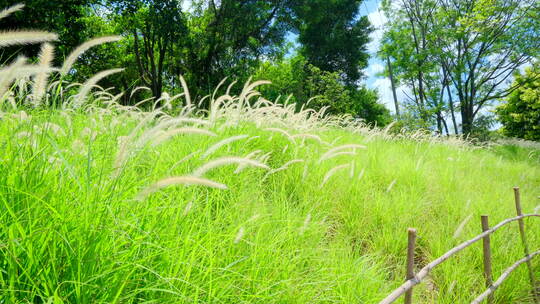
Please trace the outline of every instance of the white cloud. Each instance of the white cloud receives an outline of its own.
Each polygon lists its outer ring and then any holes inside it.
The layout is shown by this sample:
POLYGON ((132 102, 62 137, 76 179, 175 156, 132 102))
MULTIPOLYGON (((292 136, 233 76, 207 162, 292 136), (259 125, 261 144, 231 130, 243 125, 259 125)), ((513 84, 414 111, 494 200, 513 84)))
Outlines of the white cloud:
POLYGON ((182 11, 187 12, 191 12, 193 7, 193 3, 192 0, 183 0, 181 3, 182 11))
POLYGON ((383 28, 388 20, 387 18, 381 10, 380 3, 376 11, 370 12, 367 16, 370 22, 375 29, 370 35, 372 41, 368 45, 368 50, 370 54, 374 55, 379 50, 380 44, 383 34, 383 28))
POLYGON ((384 66, 379 62, 373 62, 375 63, 370 63, 367 69, 366 70, 366 76, 369 77, 377 77, 377 74, 383 72, 384 70, 384 66))
MULTIPOLYGON (((393 98, 390 79, 386 78, 379 78, 373 82, 373 88, 377 88, 379 95, 379 101, 387 107, 391 112, 395 114, 395 108, 393 98)), ((410 93, 410 88, 404 87, 396 87, 396 93, 399 104, 402 105, 404 100, 407 98, 406 92, 410 93)))

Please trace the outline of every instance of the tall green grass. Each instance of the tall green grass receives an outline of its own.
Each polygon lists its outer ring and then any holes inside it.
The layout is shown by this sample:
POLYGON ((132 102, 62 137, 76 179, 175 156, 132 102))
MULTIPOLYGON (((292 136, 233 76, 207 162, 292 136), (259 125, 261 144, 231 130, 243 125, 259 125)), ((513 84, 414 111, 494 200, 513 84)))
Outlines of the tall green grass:
MULTIPOLYGON (((525 213, 531 213, 540 202, 536 198, 540 184, 538 151, 523 152, 519 158, 505 150, 522 148, 478 148, 441 142, 358 134, 335 127, 312 130, 310 134, 290 139, 296 134, 307 133, 288 129, 289 136, 247 120, 227 125, 227 119, 208 128, 218 136, 194 134, 178 135, 156 146, 149 144, 129 151, 127 160, 117 175, 115 165, 122 136, 128 136, 141 120, 126 114, 35 110, 24 120, 18 111, 5 112, 0 123, 0 224, 1 254, 0 297, 6 303, 325 303, 375 303, 403 281, 406 249, 406 227, 416 227, 419 232, 417 263, 421 266, 466 239, 480 232, 479 215, 488 214, 492 223, 514 216, 511 186, 521 186, 525 213), (189 175, 204 163, 225 156, 245 156, 251 154, 274 170, 295 159, 287 168, 270 174, 268 170, 249 166, 235 174, 238 163, 216 168, 205 174, 205 178, 227 185, 228 191, 200 186, 170 186, 137 201, 140 192, 165 177, 189 175), (365 145, 366 149, 347 149, 354 152, 319 161, 330 148, 345 144, 365 145), (209 155, 202 157, 209 148, 221 140, 238 135, 247 136, 222 146, 209 155), (348 164, 328 178, 329 169, 348 164), (464 229, 455 234, 460 223, 464 229)), ((465 303, 484 289, 480 243, 435 269, 432 276, 415 291, 416 301, 423 303, 465 303)), ((500 230, 492 239, 495 275, 522 255, 516 224, 500 230)), ((499 304, 526 301, 530 289, 524 268, 517 271, 495 295, 499 304)), ((533 248, 538 248, 540 222, 527 222, 528 236, 533 248)), ((134 139, 155 126, 155 121, 142 125, 134 139)))
MULTIPOLYGON (((440 138, 421 132, 401 134, 370 128, 348 116, 329 116, 307 109, 295 112, 295 105, 278 105, 260 97, 254 88, 266 82, 247 83, 237 97, 229 93, 209 96, 209 110, 198 110, 182 78, 183 94, 133 102, 147 109, 117 104, 121 95, 113 95, 96 84, 101 78, 121 70, 102 71, 82 84, 66 84, 65 77, 79 54, 99 43, 116 41, 118 37, 106 37, 87 42, 73 52, 62 68, 50 67, 55 48, 44 43, 38 64, 29 64, 22 56, 0 71, 0 303, 377 303, 405 279, 406 228, 415 227, 419 232, 416 264, 421 267, 454 246, 480 232, 479 216, 488 213, 492 224, 514 215, 511 187, 521 186, 525 214, 538 210, 540 182, 540 150, 509 145, 476 148, 459 138, 440 138)), ((484 289, 480 243, 435 269, 429 279, 414 290, 416 303, 467 303, 484 289)), ((492 237, 495 276, 523 254, 516 225, 509 225, 492 237)), ((496 293, 497 303, 530 302, 528 278, 522 267, 496 293)), ((55 41, 55 34, 38 32, 0 32, 0 46, 55 41)), ((528 238, 532 248, 540 247, 540 222, 527 221, 528 238)), ((23 6, 1 11, 1 19, 23 6)), ((536 275, 540 275, 539 261, 534 261, 536 275)))

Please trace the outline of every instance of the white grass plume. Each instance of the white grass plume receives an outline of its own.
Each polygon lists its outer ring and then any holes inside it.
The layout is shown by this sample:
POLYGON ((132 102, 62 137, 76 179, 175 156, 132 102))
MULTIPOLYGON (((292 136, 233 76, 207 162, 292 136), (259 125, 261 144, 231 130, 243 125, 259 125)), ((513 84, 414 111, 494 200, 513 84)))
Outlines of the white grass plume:
POLYGON ((395 185, 397 181, 395 178, 389 185, 386 190, 387 193, 391 191, 394 185, 395 185))
POLYGON ((319 136, 312 134, 307 133, 304 133, 300 134, 296 134, 291 136, 292 139, 299 138, 305 139, 306 138, 312 139, 322 144, 323 142, 323 141, 319 136))
POLYGON ((331 157, 332 154, 342 151, 342 150, 351 149, 355 150, 356 149, 366 149, 367 147, 363 145, 355 144, 347 144, 345 145, 339 146, 331 149, 326 152, 320 157, 319 162, 320 162, 330 157, 331 157))
POLYGON ((362 180, 362 176, 363 177, 365 173, 365 169, 363 168, 360 172, 358 176, 359 181, 361 178, 362 180))
POLYGON ((15 72, 16 71, 20 69, 26 62, 27 58, 23 56, 19 56, 13 63, 6 67, 0 70, 0 99, 2 99, 7 91, 8 91, 9 87, 16 76, 14 76, 15 72))
POLYGON ((23 4, 17 4, 1 11, 0 12, 0 19, 1 19, 5 18, 14 13, 23 9, 26 6, 23 4))
POLYGON ((184 217, 185 215, 186 217, 191 210, 193 206, 193 201, 190 201, 185 207, 183 213, 184 217))
POLYGON ((43 31, 5 31, 0 33, 0 48, 18 45, 24 45, 54 41, 58 39, 58 37, 56 34, 43 31))
POLYGON ((119 148, 115 159, 114 166, 115 170, 113 174, 114 177, 117 177, 120 173, 123 166, 126 162, 130 153, 129 147, 132 141, 135 137, 140 129, 152 120, 157 114, 157 112, 151 112, 142 119, 135 127, 127 137, 119 138, 119 148))
POLYGON ((258 161, 246 158, 238 157, 222 157, 207 163, 195 170, 192 175, 196 177, 200 177, 212 169, 226 165, 233 164, 244 164, 255 167, 262 168, 268 170, 269 168, 268 166, 258 161))
POLYGON ((102 37, 89 40, 79 46, 72 51, 69 55, 64 62, 60 71, 61 75, 65 75, 69 72, 79 56, 80 56, 89 49, 95 46, 106 43, 119 41, 123 37, 117 36, 105 36, 107 37, 102 37))
POLYGON ((56 135, 60 135, 65 136, 66 134, 66 132, 58 125, 54 123, 50 122, 46 122, 41 126, 40 130, 43 131, 51 131, 56 135))
POLYGON ((84 83, 77 94, 74 102, 74 106, 77 107, 81 106, 84 102, 86 98, 86 97, 93 87, 102 79, 113 74, 118 73, 123 71, 125 69, 119 68, 121 69, 111 69, 102 71, 96 74, 84 83))
POLYGON ((186 103, 188 106, 192 104, 190 95, 188 87, 186 82, 182 75, 179 76, 182 87, 184 91, 186 103))
POLYGON ((418 159, 415 167, 415 171, 418 171, 423 160, 423 156, 418 159))
POLYGON ((155 138, 152 142, 152 146, 156 146, 170 139, 171 138, 180 134, 195 134, 211 136, 217 136, 216 134, 210 131, 203 129, 187 127, 183 128, 179 128, 171 130, 164 132, 155 138))
POLYGON ((307 164, 305 164, 303 171, 302 177, 302 181, 303 181, 307 178, 309 170, 308 170, 309 168, 307 164))
POLYGON ((242 239, 245 233, 245 231, 244 227, 240 227, 240 228, 237 233, 235 238, 234 241, 235 244, 239 243, 242 239))
POLYGON ((259 162, 266 163, 268 161, 272 154, 272 151, 266 153, 262 155, 261 155, 256 158, 259 162))
POLYGON ((141 146, 147 142, 161 135, 164 131, 170 127, 176 126, 184 123, 207 124, 209 123, 204 120, 199 119, 191 118, 180 117, 180 118, 167 119, 159 123, 155 126, 144 132, 138 140, 136 145, 141 146))
POLYGON ((207 157, 216 151, 223 146, 224 146, 235 141, 243 139, 248 137, 248 135, 239 135, 237 136, 233 136, 222 140, 213 145, 205 151, 205 152, 201 157, 201 158, 205 158, 207 157))
POLYGON ((338 171, 342 169, 348 168, 351 165, 349 164, 342 164, 344 165, 339 165, 334 167, 327 172, 324 177, 322 182, 319 186, 319 188, 322 188, 334 174, 338 171))
POLYGON ((458 238, 461 234, 463 230, 467 223, 471 220, 472 216, 473 215, 469 215, 459 224, 453 235, 454 240, 455 239, 458 238))
POLYGON ((266 131, 268 131, 280 133, 287 137, 290 140, 294 143, 295 141, 293 137, 286 131, 282 129, 278 128, 267 128, 263 130, 266 131))
POLYGON ((307 229, 311 221, 311 213, 308 213, 301 228, 300 229, 300 234, 302 235, 307 229))
POLYGON ((130 98, 133 97, 133 96, 137 91, 142 90, 151 91, 151 89, 145 86, 139 86, 132 90, 130 94, 130 98))
POLYGON ((282 166, 276 169, 271 170, 265 175, 264 179, 266 179, 269 175, 285 170, 291 166, 292 164, 304 162, 304 160, 302 159, 294 159, 292 160, 287 162, 282 166))
POLYGON ((172 172, 172 170, 176 169, 180 164, 190 159, 196 154, 200 152, 200 150, 197 150, 185 156, 181 159, 172 165, 168 170, 168 172, 172 172))
POLYGON ((153 193, 162 189, 170 186, 183 185, 188 186, 193 185, 204 186, 219 189, 226 190, 227 186, 223 184, 207 179, 193 176, 178 176, 176 177, 171 177, 163 179, 157 182, 146 188, 137 195, 137 200, 141 200, 153 193))
MULTIPOLYGON (((48 81, 49 73, 45 72, 41 72, 36 75, 32 87, 32 106, 37 107, 41 104, 44 94, 45 96, 48 81)), ((41 48, 39 56, 39 65, 46 68, 50 67, 54 57, 54 46, 48 43, 44 43, 41 48)))
MULTIPOLYGON (((260 150, 255 150, 246 155, 245 158, 251 159, 264 151, 260 150)), ((236 174, 240 173, 242 171, 246 168, 248 167, 248 165, 243 163, 241 164, 239 164, 237 168, 234 172, 236 174)))
POLYGON ((323 161, 327 160, 340 156, 346 155, 350 155, 352 156, 357 155, 357 153, 352 151, 342 151, 338 152, 322 157, 319 159, 319 163, 323 161))

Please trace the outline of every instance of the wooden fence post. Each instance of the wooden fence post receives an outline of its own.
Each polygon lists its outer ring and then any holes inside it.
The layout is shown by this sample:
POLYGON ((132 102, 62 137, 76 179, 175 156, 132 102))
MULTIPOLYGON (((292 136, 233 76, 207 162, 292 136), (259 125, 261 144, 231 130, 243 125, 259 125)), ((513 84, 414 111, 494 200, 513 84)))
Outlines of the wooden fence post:
MULTIPOLYGON (((408 228, 408 236, 407 259, 407 270, 406 279, 408 280, 414 278, 415 274, 414 273, 414 268, 415 246, 417 233, 415 228, 408 228)), ((406 304, 412 304, 412 298, 413 290, 412 288, 406 292, 404 302, 406 304)))
MULTIPOLYGON (((530 282, 532 286, 532 295, 535 303, 540 303, 538 299, 536 288, 536 284, 533 269, 530 260, 526 262, 528 269, 530 282)), ((521 239, 524 250, 525 256, 528 257, 530 256, 528 245, 525 232, 524 223, 523 219, 519 219, 518 221, 521 239)), ((519 187, 513 187, 514 192, 515 204, 516 212, 519 217, 523 215, 521 206, 520 197, 519 187)))
MULTIPOLYGON (((490 236, 486 235, 483 239, 483 254, 484 274, 486 282, 486 287, 491 288, 493 283, 492 272, 491 250, 490 245, 490 236)), ((481 218, 482 232, 489 230, 489 223, 487 215, 482 215, 481 218)), ((487 299, 487 304, 492 304, 494 300, 493 294, 490 294, 487 299)))

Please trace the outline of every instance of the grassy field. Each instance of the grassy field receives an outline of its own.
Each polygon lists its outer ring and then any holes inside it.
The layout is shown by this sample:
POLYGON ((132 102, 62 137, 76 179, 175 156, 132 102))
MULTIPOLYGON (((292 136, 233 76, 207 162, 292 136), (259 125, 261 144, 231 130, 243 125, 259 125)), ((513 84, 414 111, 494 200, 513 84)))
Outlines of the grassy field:
MULTIPOLYGON (((511 146, 475 147, 460 140, 437 139, 426 135, 391 135, 384 130, 372 130, 350 121, 323 119, 308 111, 300 113, 271 104, 236 109, 233 102, 219 108, 219 97, 209 116, 195 118, 186 111, 171 116, 155 111, 140 112, 126 107, 90 107, 71 110, 39 110, 5 109, 0 120, 0 303, 376 303, 405 280, 406 228, 415 227, 418 231, 417 265, 422 266, 456 245, 480 232, 480 215, 489 214, 491 225, 514 215, 512 186, 521 186, 524 213, 531 213, 540 203, 540 150, 511 146)), ((480 242, 436 269, 427 281, 414 290, 416 303, 466 303, 484 290, 480 242)), ((492 239, 495 278, 514 261, 523 256, 516 223, 500 230, 492 239)), ((496 292, 496 303, 528 302, 530 287, 524 265, 496 292)), ((527 220, 528 237, 533 251, 540 246, 540 221, 527 220)), ((532 263, 540 277, 540 260, 532 263)))

